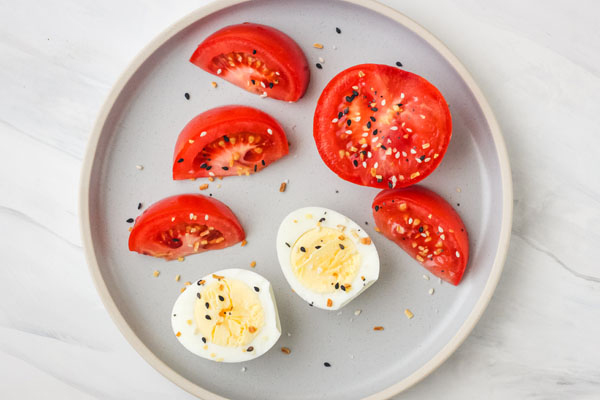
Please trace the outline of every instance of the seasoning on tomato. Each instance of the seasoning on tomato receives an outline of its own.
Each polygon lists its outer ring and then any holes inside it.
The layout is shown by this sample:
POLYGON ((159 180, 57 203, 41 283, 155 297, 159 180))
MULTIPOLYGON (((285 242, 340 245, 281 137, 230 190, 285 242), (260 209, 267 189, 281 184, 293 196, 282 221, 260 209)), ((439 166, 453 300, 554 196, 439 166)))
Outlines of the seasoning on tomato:
POLYGON ((343 179, 357 184, 381 188, 396 188, 409 186, 427 177, 440 163, 450 141, 452 128, 451 117, 447 104, 439 90, 422 77, 395 67, 373 64, 364 64, 352 67, 336 75, 327 85, 319 98, 314 117, 313 134, 321 157, 328 167, 343 179))
POLYGON ((174 260, 188 255, 231 246, 245 239, 245 233, 233 212, 223 203, 215 199, 198 194, 184 194, 166 198, 155 203, 145 210, 137 219, 129 237, 129 250, 143 254, 168 260, 174 260))
POLYGON ((297 101, 304 95, 309 81, 309 67, 305 56, 296 42, 284 33, 272 27, 253 23, 245 23, 237 25, 227 26, 207 37, 197 48, 190 59, 192 63, 210 73, 218 76, 250 92, 275 99, 289 101, 297 101))
POLYGON ((174 152, 173 169, 173 179, 178 180, 202 177, 219 177, 235 175, 248 175, 259 171, 288 153, 288 142, 282 127, 269 115, 259 110, 249 107, 232 105, 215 108, 202 113, 195 117, 184 127, 177 140, 174 152))
POLYGON ((377 226, 386 237, 394 242, 436 276, 454 285, 458 285, 464 273, 469 258, 469 247, 467 231, 459 215, 442 197, 432 191, 418 186, 404 189, 383 190, 375 198, 372 205, 375 222, 377 226))

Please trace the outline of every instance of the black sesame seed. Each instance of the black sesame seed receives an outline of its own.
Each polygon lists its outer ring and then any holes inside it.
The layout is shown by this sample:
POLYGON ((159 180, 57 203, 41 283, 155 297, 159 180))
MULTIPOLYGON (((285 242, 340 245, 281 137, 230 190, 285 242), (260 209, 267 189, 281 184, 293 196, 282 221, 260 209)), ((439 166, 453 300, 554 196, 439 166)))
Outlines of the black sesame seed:
POLYGON ((306 251, 305 247, 302 247, 301 245, 300 250, 302 252, 306 252, 306 251))
POLYGON ((349 109, 347 106, 343 111, 344 114, 348 114, 349 110, 349 109))
POLYGON ((176 317, 177 315, 178 314, 173 314, 173 317, 176 317))
POLYGON ((254 172, 257 172, 257 166, 255 163, 254 168, 254 172))
POLYGON ((180 242, 182 241, 178 238, 172 238, 171 240, 176 243, 180 242))
POLYGON ((224 135, 223 138, 225 142, 229 142, 230 140, 228 136, 224 135))
POLYGON ((367 128, 369 128, 370 130, 371 126, 371 121, 368 121, 367 124, 367 128))
POLYGON ((210 315, 205 315, 205 317, 207 320, 211 320, 211 319, 210 315))
POLYGON ((181 158, 176 161, 179 163, 180 163, 184 161, 184 160, 185 159, 181 158))
POLYGON ((418 158, 422 161, 426 158, 425 155, 423 155, 418 158))
POLYGON ((354 91, 352 92, 354 97, 358 96, 359 94, 356 90, 352 90, 354 91))
POLYGON ((338 114, 338 119, 342 118, 343 114, 344 113, 340 112, 338 114))
POLYGON ((346 96, 345 98, 347 102, 352 102, 354 98, 355 97, 350 96, 346 96))
POLYGON ((322 65, 320 63, 316 63, 316 67, 319 69, 322 69, 322 65))
POLYGON ((190 98, 190 94, 186 92, 184 95, 184 96, 188 101, 190 98))
POLYGON ((204 343, 208 342, 207 341, 205 337, 202 337, 203 344, 204 343))
POLYGON ((258 52, 254 49, 252 53, 253 55, 257 53, 258 52))
POLYGON ((312 306, 311 307, 314 305, 314 302, 312 302, 308 304, 310 305, 308 306, 312 306))
POLYGON ((401 67, 404 65, 399 61, 398 60, 395 64, 397 65, 395 66, 401 67))
POLYGON ((400 107, 401 107, 404 105, 401 103, 396 104, 400 107))
POLYGON ((248 347, 247 350, 248 352, 252 352, 254 349, 254 347, 252 346, 248 347))
POLYGON ((206 169, 207 171, 211 169, 213 167, 211 166, 207 166, 206 169))
POLYGON ((254 86, 256 83, 256 82, 253 78, 251 81, 254 86))
POLYGON ((457 203, 457 206, 460 206, 460 203, 457 203))
POLYGON ((209 196, 212 197, 213 196, 212 193, 209 193, 209 196))
POLYGON ((201 169, 204 169, 208 166, 207 165, 206 163, 202 163, 200 166, 201 169))
POLYGON ((258 287, 254 286, 254 290, 257 292, 261 291, 260 290, 258 287))
POLYGON ((387 147, 383 145, 380 147, 385 150, 387 150, 387 147))
POLYGON ((202 285, 203 285, 203 284, 202 280, 199 280, 197 283, 197 285, 200 285, 198 286, 202 285))
POLYGON ((370 120, 373 122, 377 121, 376 120, 376 118, 372 116, 371 115, 370 120))
POLYGON ((339 34, 341 34, 341 29, 338 27, 336 27, 336 32, 339 34))
POLYGON ((419 231, 421 234, 424 230, 423 226, 420 226, 418 230, 419 230, 419 231))
POLYGON ((208 310, 209 309, 210 305, 208 301, 207 303, 206 301, 205 306, 208 310))
POLYGON ((353 163, 355 167, 358 167, 358 162, 355 158, 355 160, 353 160, 353 163))
POLYGON ((133 223, 134 221, 134 219, 133 218, 129 218, 125 221, 128 223, 133 223))
POLYGON ((287 242, 285 242, 285 244, 287 247, 291 247, 289 243, 287 242))
POLYGON ((339 287, 343 290, 341 291, 346 291, 346 287, 343 285, 342 285, 339 287))
POLYGON ((375 137, 378 133, 378 129, 376 129, 373 131, 373 135, 375 135, 375 137))
POLYGON ((200 299, 201 299, 201 293, 198 292, 197 294, 197 298, 200 299))
POLYGON ((344 250, 345 249, 344 245, 340 243, 339 246, 341 250, 344 250))
POLYGON ((327 219, 324 217, 323 217, 319 219, 319 222, 323 222, 327 219))
POLYGON ((220 301, 224 301, 225 299, 223 296, 219 295, 218 297, 220 301))
POLYGON ((142 203, 138 203, 137 209, 140 210, 142 207, 142 203))
POLYGON ((229 167, 225 166, 222 166, 222 169, 225 170, 229 170, 229 167))
POLYGON ((351 121, 352 123, 351 119, 348 119, 347 121, 347 125, 350 126, 351 126, 351 121))
POLYGON ((335 193, 338 194, 339 192, 339 190, 336 190, 335 193))
POLYGON ((261 160, 261 163, 264 167, 266 165, 264 160, 261 160))
POLYGON ((315 250, 316 248, 317 250, 321 248, 321 247, 322 246, 319 245, 315 246, 315 250))
POLYGON ((377 179, 377 182, 380 183, 382 182, 382 179, 377 179))
POLYGON ((375 211, 377 212, 379 210, 379 206, 377 205, 375 205, 375 211))
POLYGON ((340 286, 338 281, 335 285, 335 289, 339 289, 339 285, 340 286))
POLYGON ((378 110, 378 108, 374 107, 370 109, 374 112, 377 112, 378 110))
POLYGON ((324 366, 327 367, 331 367, 331 364, 328 362, 324 362, 324 366))

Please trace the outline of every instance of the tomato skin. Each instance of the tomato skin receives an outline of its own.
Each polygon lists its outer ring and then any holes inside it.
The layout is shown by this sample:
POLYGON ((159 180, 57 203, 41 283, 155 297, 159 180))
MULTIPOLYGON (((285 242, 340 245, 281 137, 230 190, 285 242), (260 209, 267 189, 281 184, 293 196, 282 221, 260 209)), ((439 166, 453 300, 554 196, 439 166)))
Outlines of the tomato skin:
POLYGON ((314 117, 313 135, 322 159, 331 170, 343 179, 357 184, 380 188, 397 188, 410 186, 424 179, 438 167, 446 151, 452 135, 451 115, 445 100, 437 88, 420 76, 395 67, 376 64, 363 64, 351 67, 339 73, 327 85, 319 98, 314 117), (346 125, 350 119, 351 125, 346 125))
POLYGON ((169 197, 156 202, 149 207, 135 220, 135 224, 129 236, 129 250, 143 254, 170 260, 205 251, 226 248, 245 239, 245 232, 233 212, 223 203, 213 198, 197 194, 184 194, 169 197), (176 243, 179 247, 170 246, 160 240, 161 234, 167 232, 175 227, 193 226, 213 227, 215 231, 212 237, 224 237, 216 243, 200 246, 195 249, 186 244, 192 244, 200 238, 199 234, 206 229, 201 227, 195 234, 170 235, 171 239, 170 244, 176 243))
POLYGON ((462 278, 469 258, 469 245, 467 231, 460 217, 450 204, 435 192, 419 186, 414 186, 409 188, 400 189, 384 190, 375 197, 372 206, 376 225, 386 237, 394 242, 436 276, 454 285, 458 285, 462 278))
POLYGON ((244 89, 257 94, 267 93, 268 97, 286 101, 297 101, 304 95, 310 78, 308 63, 304 54, 296 42, 284 33, 269 26, 252 23, 245 23, 237 25, 227 26, 207 37, 197 48, 191 57, 189 61, 210 73, 219 76, 244 89), (227 55, 232 53, 242 54, 252 57, 252 60, 259 60, 261 66, 267 66, 269 70, 265 78, 280 79, 280 83, 271 88, 268 86, 269 80, 265 80, 266 87, 246 84, 253 78, 260 79, 261 73, 253 74, 248 70, 257 68, 255 61, 250 68, 246 59, 242 65, 242 69, 222 62, 215 62, 220 55, 227 55), (270 73, 279 72, 277 76, 270 73), (220 68, 222 73, 217 73, 220 68))
POLYGON ((255 173, 289 153, 288 142, 284 131, 277 121, 267 114, 259 110, 250 107, 235 105, 214 108, 204 112, 193 118, 180 133, 174 149, 173 170, 173 179, 178 180, 214 176, 229 176, 255 173), (236 135, 250 133, 256 138, 261 137, 262 145, 256 142, 244 144, 236 135), (212 143, 212 151, 219 153, 210 155, 211 161, 207 161, 198 155, 212 143), (232 163, 230 151, 239 149, 245 152, 240 154, 240 159, 232 163), (228 140, 222 149, 216 144, 226 135, 228 140), (240 141, 234 145, 229 138, 234 138, 240 141), (256 147, 261 147, 261 154, 256 153, 256 147), (209 169, 200 167, 204 164, 208 165, 209 169), (222 159, 218 160, 220 154, 222 159))

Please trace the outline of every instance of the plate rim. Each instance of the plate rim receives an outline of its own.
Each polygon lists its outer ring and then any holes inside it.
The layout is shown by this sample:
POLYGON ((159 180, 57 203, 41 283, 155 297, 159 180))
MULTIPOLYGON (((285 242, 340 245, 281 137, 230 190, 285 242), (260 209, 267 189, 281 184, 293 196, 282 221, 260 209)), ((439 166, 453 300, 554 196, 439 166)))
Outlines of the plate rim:
MULTIPOLYGON (((162 45, 173 36, 196 21, 226 8, 248 2, 253 0, 219 0, 195 9, 169 26, 150 41, 129 63, 114 84, 99 111, 87 144, 81 169, 79 195, 79 219, 84 255, 94 284, 103 304, 112 320, 125 338, 144 360, 165 377, 189 393, 200 398, 212 400, 226 400, 226 398, 210 391, 183 377, 154 354, 135 333, 121 313, 110 293, 99 266, 92 240, 89 195, 92 171, 97 147, 107 118, 122 90, 142 64, 162 45)), ((492 110, 484 95, 467 69, 443 42, 422 26, 399 11, 375 0, 336 0, 343 2, 358 5, 391 19, 407 28, 431 45, 456 70, 476 99, 489 126, 499 163, 502 189, 502 220, 496 252, 490 274, 479 298, 463 324, 449 341, 427 362, 407 377, 380 391, 365 397, 366 400, 379 400, 389 398, 405 390, 419 382, 433 372, 453 354, 469 335, 481 317, 492 297, 501 275, 507 255, 511 236, 513 209, 513 187, 509 158, 502 133, 492 110)))

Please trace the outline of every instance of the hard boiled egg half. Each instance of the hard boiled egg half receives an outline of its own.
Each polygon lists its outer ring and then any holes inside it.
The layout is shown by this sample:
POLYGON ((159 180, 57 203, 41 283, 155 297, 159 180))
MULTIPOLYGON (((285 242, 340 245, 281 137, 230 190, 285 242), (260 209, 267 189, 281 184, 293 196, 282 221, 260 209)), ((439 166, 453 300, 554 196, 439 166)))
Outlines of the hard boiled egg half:
POLYGON ((280 323, 274 296, 270 283, 257 273, 240 269, 225 269, 206 276, 189 286, 180 295, 174 305, 172 313, 172 328, 177 338, 186 349, 200 357, 219 362, 240 362, 257 358, 269 350, 277 341, 281 333, 280 323))
POLYGON ((320 207, 306 207, 294 211, 285 217, 280 226, 277 236, 277 250, 279 263, 288 282, 294 291, 312 306, 330 310, 336 310, 344 306, 377 280, 379 273, 379 259, 377 251, 369 236, 353 221, 338 212, 320 207))

